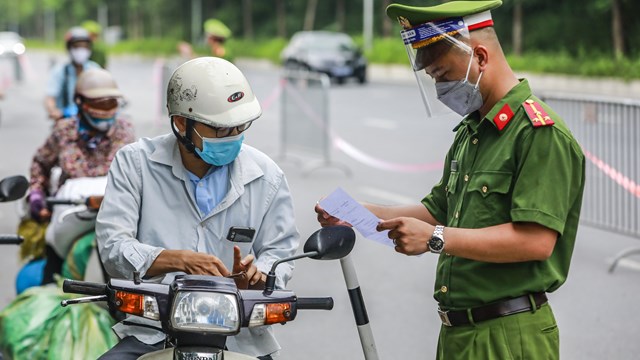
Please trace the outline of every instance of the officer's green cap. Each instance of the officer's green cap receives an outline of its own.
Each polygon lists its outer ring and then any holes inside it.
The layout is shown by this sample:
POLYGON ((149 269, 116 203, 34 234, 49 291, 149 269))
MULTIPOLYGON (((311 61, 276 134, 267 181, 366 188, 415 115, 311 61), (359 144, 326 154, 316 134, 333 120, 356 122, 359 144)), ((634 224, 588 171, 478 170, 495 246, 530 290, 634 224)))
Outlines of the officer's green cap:
POLYGON ((389 17, 394 20, 400 20, 401 17, 409 21, 411 26, 415 26, 437 20, 441 20, 453 17, 462 17, 475 14, 496 8, 502 4, 502 0, 485 0, 481 1, 452 1, 437 5, 428 7, 418 7, 399 4, 391 4, 386 8, 386 12, 389 17))
POLYGON ((207 34, 222 38, 226 38, 230 37, 232 33, 230 29, 221 21, 217 19, 209 19, 204 22, 204 30, 207 34))
POLYGON ((81 25, 82 28, 93 34, 100 34, 101 32, 101 28, 100 24, 95 21, 91 20, 85 20, 81 25))

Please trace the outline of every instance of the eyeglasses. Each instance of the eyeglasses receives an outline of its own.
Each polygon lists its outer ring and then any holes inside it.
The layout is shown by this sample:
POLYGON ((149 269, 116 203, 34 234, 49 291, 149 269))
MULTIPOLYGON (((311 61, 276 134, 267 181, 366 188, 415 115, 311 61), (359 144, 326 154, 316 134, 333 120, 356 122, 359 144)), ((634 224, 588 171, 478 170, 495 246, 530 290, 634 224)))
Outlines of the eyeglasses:
POLYGON ((251 125, 253 121, 252 121, 233 127, 214 127, 206 124, 202 124, 205 126, 209 128, 214 130, 217 138, 221 138, 230 136, 235 131, 239 134, 247 130, 251 125))

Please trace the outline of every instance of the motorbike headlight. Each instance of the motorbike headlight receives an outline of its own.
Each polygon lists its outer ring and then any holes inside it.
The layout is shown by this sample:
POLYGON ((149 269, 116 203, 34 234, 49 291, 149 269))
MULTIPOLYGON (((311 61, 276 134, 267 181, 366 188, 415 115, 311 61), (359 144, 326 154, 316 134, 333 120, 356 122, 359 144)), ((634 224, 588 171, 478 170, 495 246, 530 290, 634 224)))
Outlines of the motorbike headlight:
POLYGON ((235 295, 224 293, 189 291, 179 291, 175 297, 174 303, 172 311, 171 322, 173 328, 181 330, 207 332, 224 334, 235 333, 240 329, 241 321, 238 301, 235 295))

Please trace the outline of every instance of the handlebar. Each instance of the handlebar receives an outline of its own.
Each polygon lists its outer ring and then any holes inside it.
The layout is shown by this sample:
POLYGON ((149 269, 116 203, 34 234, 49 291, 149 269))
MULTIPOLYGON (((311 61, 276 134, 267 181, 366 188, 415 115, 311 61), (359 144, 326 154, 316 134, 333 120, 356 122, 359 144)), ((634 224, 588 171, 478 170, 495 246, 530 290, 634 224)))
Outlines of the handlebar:
POLYGON ((302 310, 329 310, 333 309, 334 302, 332 297, 303 297, 305 298, 298 297, 297 302, 297 309, 302 310))
POLYGON ((107 294, 107 284, 102 284, 82 281, 70 280, 64 280, 63 285, 63 292, 67 293, 71 293, 89 295, 103 295, 107 294))
POLYGON ((47 197, 46 200, 47 204, 52 205, 81 205, 85 203, 84 201, 73 200, 65 199, 59 199, 51 197, 47 197))
POLYGON ((0 235, 0 245, 20 245, 24 240, 24 238, 18 235, 0 235))
POLYGON ((92 196, 89 196, 81 200, 63 199, 52 197, 47 197, 46 200, 47 204, 51 206, 56 205, 86 205, 89 210, 97 210, 99 209, 103 199, 104 195, 96 195, 92 196))

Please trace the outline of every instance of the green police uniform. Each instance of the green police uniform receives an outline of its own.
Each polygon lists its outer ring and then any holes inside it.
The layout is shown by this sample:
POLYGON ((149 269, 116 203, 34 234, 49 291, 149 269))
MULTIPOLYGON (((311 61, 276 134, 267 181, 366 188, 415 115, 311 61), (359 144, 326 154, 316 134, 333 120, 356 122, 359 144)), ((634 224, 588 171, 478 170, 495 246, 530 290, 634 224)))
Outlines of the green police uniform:
MULTIPOLYGON (((438 359, 546 359, 559 357, 558 330, 549 304, 530 311, 479 322, 474 321, 471 309, 505 300, 528 295, 534 304, 532 293, 554 292, 566 279, 575 241, 584 186, 584 154, 561 118, 539 99, 533 96, 526 80, 522 80, 481 119, 478 112, 470 113, 455 129, 456 137, 447 155, 442 179, 421 202, 437 220, 445 226, 474 229, 515 222, 533 222, 554 230, 559 234, 552 255, 547 260, 510 263, 492 263, 471 260, 442 253, 438 262, 434 295, 442 310, 466 311, 470 325, 442 326, 438 346, 438 359)), ((476 13, 497 7, 502 1, 456 1, 429 8, 416 8, 393 4, 387 10, 389 16, 400 17, 414 25, 439 19, 476 13)))
MULTIPOLYGON (((443 178, 422 201, 431 214, 441 223, 449 227, 480 228, 511 222, 534 222, 555 230, 559 235, 552 255, 548 260, 511 263, 489 263, 441 254, 438 263, 434 296, 443 310, 469 309, 501 300, 534 293, 555 291, 566 280, 576 235, 584 185, 584 157, 580 148, 559 116, 533 96, 526 80, 522 80, 481 120, 477 112, 471 114, 456 127, 457 134, 445 161, 443 178), (540 107, 554 123, 536 127, 526 112, 527 100, 540 107)), ((455 338, 458 333, 477 339, 478 333, 485 333, 487 341, 479 341, 480 349, 476 352, 465 344, 463 352, 454 345, 456 356, 463 358, 502 358, 503 354, 491 353, 497 349, 524 354, 528 358, 557 352, 558 333, 550 308, 545 304, 537 317, 524 313, 462 327, 443 327, 439 346, 441 354, 446 351, 447 337, 455 338), (518 324, 527 324, 528 335, 518 324), (504 332, 510 327, 519 331, 504 332), (486 357, 481 354, 492 354, 497 356, 486 357)), ((455 357, 447 354, 446 359, 455 357)))

